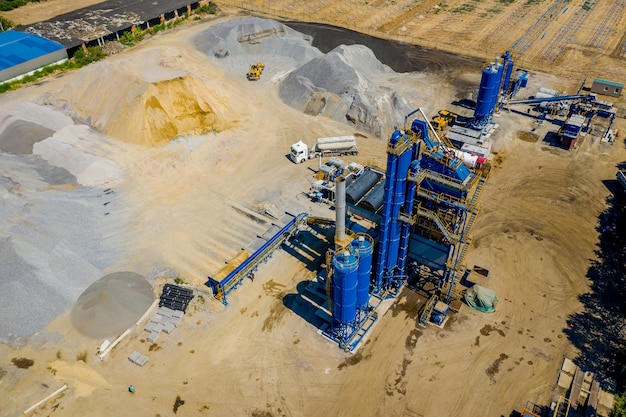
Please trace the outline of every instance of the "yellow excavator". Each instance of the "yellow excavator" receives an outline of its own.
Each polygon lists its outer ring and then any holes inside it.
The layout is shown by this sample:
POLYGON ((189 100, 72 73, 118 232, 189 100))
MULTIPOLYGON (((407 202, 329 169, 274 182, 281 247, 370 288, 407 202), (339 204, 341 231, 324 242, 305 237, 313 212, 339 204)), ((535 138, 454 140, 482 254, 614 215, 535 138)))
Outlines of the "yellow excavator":
POLYGON ((445 110, 440 110, 438 115, 434 116, 431 123, 433 127, 438 133, 442 131, 446 126, 451 126, 455 124, 457 120, 458 115, 449 111, 445 110))
POLYGON ((257 63, 252 64, 250 69, 247 74, 247 80, 252 81, 260 79, 260 77, 263 71, 265 65, 261 62, 257 62, 257 63))

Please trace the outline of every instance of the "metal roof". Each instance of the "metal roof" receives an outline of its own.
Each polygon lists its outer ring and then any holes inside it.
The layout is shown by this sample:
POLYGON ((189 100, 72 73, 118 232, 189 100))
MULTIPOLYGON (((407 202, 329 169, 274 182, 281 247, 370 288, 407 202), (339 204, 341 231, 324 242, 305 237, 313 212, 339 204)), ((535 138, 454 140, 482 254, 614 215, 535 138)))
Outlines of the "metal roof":
POLYGON ((623 88, 625 84, 617 82, 604 79, 600 78, 595 78, 593 82, 595 83, 599 83, 616 87, 623 88))
POLYGON ((17 30, 31 33, 35 33, 63 44, 67 48, 79 46, 83 43, 92 41, 109 35, 121 30, 128 30, 133 24, 138 25, 154 19, 158 19, 161 14, 168 14, 175 10, 179 10, 191 4, 192 6, 197 4, 197 0, 127 0, 123 1, 115 0, 109 0, 52 18, 42 22, 21 26, 17 30))
POLYGON ((0 71, 4 70, 59 50, 66 49, 63 45, 49 40, 37 35, 10 30, 0 33, 0 71))

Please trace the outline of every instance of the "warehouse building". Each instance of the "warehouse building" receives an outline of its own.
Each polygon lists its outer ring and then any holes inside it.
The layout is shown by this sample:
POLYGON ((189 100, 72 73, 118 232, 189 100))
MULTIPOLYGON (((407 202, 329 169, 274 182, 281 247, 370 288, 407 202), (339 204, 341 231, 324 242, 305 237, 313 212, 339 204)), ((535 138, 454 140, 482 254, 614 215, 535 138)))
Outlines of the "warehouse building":
POLYGON ((620 97, 622 93, 624 85, 623 83, 616 82, 599 78, 595 78, 591 87, 591 92, 594 93, 616 97, 620 97))
POLYGON ((49 40, 37 35, 10 30, 0 33, 0 83, 15 78, 48 65, 60 62, 67 59, 68 57, 65 47, 58 43, 49 40))

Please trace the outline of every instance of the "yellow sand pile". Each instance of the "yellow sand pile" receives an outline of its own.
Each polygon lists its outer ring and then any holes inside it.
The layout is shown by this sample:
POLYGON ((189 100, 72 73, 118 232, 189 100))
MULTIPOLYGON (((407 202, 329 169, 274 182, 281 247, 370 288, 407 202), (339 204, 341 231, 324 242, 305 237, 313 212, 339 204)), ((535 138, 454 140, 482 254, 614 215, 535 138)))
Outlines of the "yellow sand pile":
POLYGON ((72 80, 60 90, 51 93, 47 99, 50 103, 64 108, 74 116, 108 135, 128 142, 146 145, 160 144, 181 135, 198 134, 227 128, 230 113, 211 82, 179 67, 171 65, 171 59, 164 59, 163 51, 147 50, 122 59, 98 62, 80 70, 72 80))
POLYGON ((246 259, 250 257, 251 253, 246 250, 242 250, 237 256, 232 259, 213 276, 213 279, 220 281, 233 271, 237 267, 243 263, 246 259))

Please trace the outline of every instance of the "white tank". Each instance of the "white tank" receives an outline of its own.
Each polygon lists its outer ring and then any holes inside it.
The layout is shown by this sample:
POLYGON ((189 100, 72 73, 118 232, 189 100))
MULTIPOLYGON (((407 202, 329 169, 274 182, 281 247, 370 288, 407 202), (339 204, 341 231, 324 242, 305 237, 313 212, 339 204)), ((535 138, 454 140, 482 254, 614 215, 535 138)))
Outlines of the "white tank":
POLYGON ((473 168, 476 166, 479 156, 470 154, 470 153, 459 150, 455 150, 455 154, 459 159, 463 160, 464 164, 468 167, 473 168))
POLYGON ((316 143, 315 148, 320 151, 327 150, 337 150, 350 149, 356 146, 356 139, 352 136, 339 136, 336 137, 319 138, 316 143))

